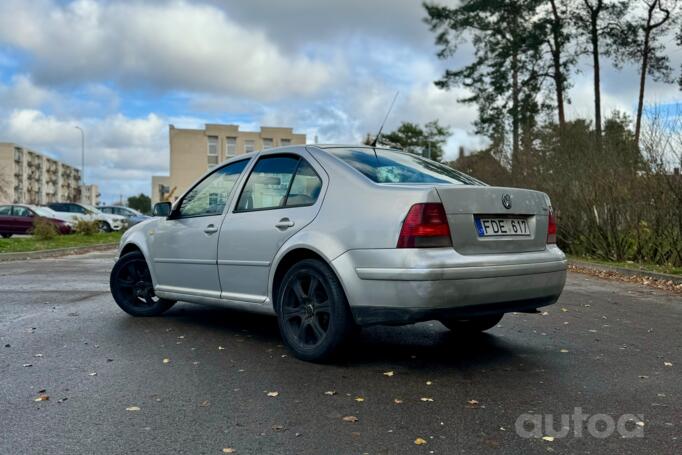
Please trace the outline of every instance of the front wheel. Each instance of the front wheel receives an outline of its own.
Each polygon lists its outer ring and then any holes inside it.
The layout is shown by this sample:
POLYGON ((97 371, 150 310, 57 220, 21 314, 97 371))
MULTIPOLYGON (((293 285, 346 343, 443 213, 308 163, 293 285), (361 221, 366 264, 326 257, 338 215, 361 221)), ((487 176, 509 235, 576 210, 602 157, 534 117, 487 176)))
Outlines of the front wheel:
POLYGON ((338 279, 332 270, 322 261, 315 259, 306 259, 297 263, 285 274, 277 295, 277 312, 279 328, 284 342, 299 359, 309 361, 323 361, 337 351, 352 330, 354 325, 345 295, 338 279))
POLYGON ((176 302, 162 299, 155 295, 151 276, 145 258, 141 252, 135 251, 124 255, 117 261, 112 270, 110 277, 110 289, 115 301, 123 311, 134 316, 156 316, 162 314, 173 306, 176 302))
POLYGON ((485 331, 497 325, 504 315, 501 314, 487 316, 477 317, 469 319, 455 319, 441 320, 440 322, 446 326, 447 328, 456 333, 475 333, 485 331))
POLYGON ((105 221, 101 221, 103 222, 100 222, 100 231, 103 232, 107 233, 112 232, 113 229, 109 223, 105 221))

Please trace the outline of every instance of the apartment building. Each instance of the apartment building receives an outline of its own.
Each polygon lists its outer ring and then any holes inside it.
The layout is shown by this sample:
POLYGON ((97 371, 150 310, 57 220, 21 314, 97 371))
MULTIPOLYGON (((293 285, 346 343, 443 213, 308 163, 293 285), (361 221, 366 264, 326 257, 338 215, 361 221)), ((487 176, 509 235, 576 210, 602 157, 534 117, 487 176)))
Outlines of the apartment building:
MULTIPOLYGON (((80 185, 80 170, 34 151, 13 143, 0 143, 0 203, 22 203, 42 205, 54 202, 80 202, 82 193, 80 185)), ((95 186, 88 191, 97 197, 89 199, 95 204, 99 202, 99 194, 95 186)))
POLYGON ((262 127, 258 132, 241 131, 238 125, 205 124, 204 129, 185 129, 177 128, 173 125, 169 125, 170 165, 170 174, 166 176, 152 176, 152 202, 156 203, 162 200, 174 200, 180 195, 207 170, 232 157, 243 154, 275 147, 306 143, 306 134, 295 134, 292 128, 274 127, 262 127))

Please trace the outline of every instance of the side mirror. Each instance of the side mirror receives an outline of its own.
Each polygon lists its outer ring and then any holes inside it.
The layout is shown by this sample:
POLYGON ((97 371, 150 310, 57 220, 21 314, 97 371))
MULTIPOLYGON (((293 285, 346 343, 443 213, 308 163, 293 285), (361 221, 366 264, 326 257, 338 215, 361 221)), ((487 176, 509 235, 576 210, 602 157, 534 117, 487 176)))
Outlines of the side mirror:
POLYGON ((160 202, 153 205, 152 215, 155 217, 167 217, 170 215, 172 206, 170 202, 160 202))

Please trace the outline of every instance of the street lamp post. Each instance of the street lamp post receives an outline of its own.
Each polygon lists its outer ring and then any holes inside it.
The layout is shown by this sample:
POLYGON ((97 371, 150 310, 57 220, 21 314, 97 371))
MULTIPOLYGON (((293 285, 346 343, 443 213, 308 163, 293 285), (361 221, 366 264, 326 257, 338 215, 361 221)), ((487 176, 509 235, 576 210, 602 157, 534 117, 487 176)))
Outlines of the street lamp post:
POLYGON ((81 177, 81 185, 82 187, 85 183, 85 135, 84 130, 79 126, 74 127, 79 130, 81 134, 81 148, 82 156, 81 177))

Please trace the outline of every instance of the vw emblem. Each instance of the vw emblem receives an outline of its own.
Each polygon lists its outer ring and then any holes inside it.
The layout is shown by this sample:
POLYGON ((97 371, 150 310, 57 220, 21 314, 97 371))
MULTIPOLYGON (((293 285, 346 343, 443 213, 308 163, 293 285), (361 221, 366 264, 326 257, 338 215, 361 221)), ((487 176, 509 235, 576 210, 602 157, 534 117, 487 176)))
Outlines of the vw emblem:
POLYGON ((502 202, 503 206, 507 209, 511 209, 512 205, 511 196, 508 194, 503 194, 502 198, 502 202))

